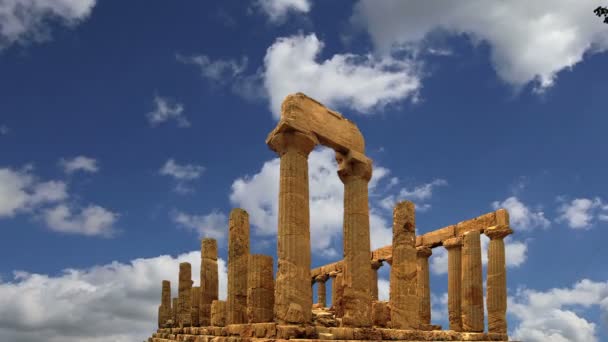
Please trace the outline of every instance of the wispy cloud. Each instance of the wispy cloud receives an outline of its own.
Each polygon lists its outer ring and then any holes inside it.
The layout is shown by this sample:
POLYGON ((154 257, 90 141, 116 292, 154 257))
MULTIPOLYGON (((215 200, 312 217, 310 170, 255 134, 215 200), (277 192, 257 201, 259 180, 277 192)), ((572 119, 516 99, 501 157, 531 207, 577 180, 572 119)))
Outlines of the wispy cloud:
POLYGON ((193 188, 190 186, 189 182, 200 178, 205 169, 202 165, 190 164, 179 164, 173 159, 168 159, 159 171, 159 174, 173 178, 176 183, 174 189, 176 192, 184 194, 193 192, 193 188))
POLYGON ((96 159, 81 155, 70 159, 61 159, 59 163, 63 169, 65 173, 70 174, 79 171, 93 173, 95 173, 99 171, 98 163, 96 159))
POLYGON ((180 103, 174 102, 168 98, 156 95, 153 100, 154 104, 154 110, 146 114, 146 116, 151 126, 157 126, 164 122, 172 120, 176 121, 178 127, 186 128, 192 126, 183 113, 185 107, 180 103))

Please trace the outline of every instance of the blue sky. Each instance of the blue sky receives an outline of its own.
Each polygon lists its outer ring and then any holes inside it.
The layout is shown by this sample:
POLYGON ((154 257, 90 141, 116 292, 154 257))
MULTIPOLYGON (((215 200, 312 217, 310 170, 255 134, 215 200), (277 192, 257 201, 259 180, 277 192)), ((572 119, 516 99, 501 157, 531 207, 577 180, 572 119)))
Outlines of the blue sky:
MULTIPOLYGON (((252 252, 275 255, 278 160, 263 141, 276 124, 282 98, 299 90, 344 114, 361 128, 375 168, 370 188, 372 246, 390 245, 392 205, 398 200, 411 199, 417 204, 417 229, 420 234, 504 207, 510 210, 514 235, 507 239, 510 335, 526 341, 608 341, 608 270, 605 266, 608 211, 606 111, 608 26, 591 13, 602 1, 582 5, 576 1, 503 2, 463 1, 456 6, 434 1, 343 1, 277 0, 204 2, 60 0, 0 2, 0 88, 0 260, 0 341, 140 341, 153 331, 162 278, 177 282, 178 262, 191 261, 198 275, 198 239, 204 235, 219 239, 222 297, 225 293, 225 271, 227 218, 232 207, 241 207, 250 212, 252 252)), ((342 190, 331 150, 319 148, 310 155, 311 213, 314 267, 341 259, 342 190)), ((431 258, 434 323, 446 325, 446 253, 438 247, 431 258)), ((388 265, 380 269, 380 297, 388 296, 388 265)))

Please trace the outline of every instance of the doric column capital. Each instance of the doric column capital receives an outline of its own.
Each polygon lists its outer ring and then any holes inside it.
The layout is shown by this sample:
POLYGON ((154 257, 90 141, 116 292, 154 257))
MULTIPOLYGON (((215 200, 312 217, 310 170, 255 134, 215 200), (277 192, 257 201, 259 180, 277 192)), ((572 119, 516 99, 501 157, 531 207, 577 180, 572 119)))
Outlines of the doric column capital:
POLYGON ((284 131, 276 133, 268 139, 268 146, 280 156, 291 150, 295 151, 307 157, 309 154, 319 142, 317 138, 312 134, 308 134, 297 131, 284 131))
POLYGON ((344 183, 351 179, 355 178, 359 178, 363 179, 368 182, 371 178, 372 174, 372 167, 371 160, 364 162, 353 158, 347 154, 346 155, 340 152, 336 152, 336 160, 338 164, 338 175, 342 182, 344 183))
POLYGON ((316 276, 314 279, 315 282, 320 283, 325 283, 328 279, 329 278, 328 274, 323 274, 316 276))
POLYGON ((421 246, 416 248, 418 258, 427 258, 431 256, 432 255, 432 251, 431 248, 425 246, 421 246))
POLYGON ((513 231, 509 226, 505 225, 496 225, 498 226, 489 227, 484 230, 484 234, 490 238, 492 240, 498 239, 502 239, 507 236, 513 233, 513 231))
POLYGON ((449 238, 445 240, 442 241, 442 243, 443 247, 449 250, 449 249, 456 248, 461 248, 462 246, 463 240, 462 242, 462 237, 452 237, 454 238, 449 238))
POLYGON ((378 270, 383 264, 382 260, 372 260, 371 263, 371 268, 374 270, 378 270))

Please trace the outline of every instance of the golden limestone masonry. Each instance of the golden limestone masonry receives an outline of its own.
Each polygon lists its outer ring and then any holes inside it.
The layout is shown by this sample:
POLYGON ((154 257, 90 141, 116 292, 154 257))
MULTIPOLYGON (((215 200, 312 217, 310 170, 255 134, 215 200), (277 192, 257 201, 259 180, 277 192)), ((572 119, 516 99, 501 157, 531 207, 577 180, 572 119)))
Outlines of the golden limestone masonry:
POLYGON ((272 256, 250 254, 249 214, 241 208, 232 209, 229 217, 227 254, 228 286, 226 300, 218 299, 218 245, 214 239, 205 238, 201 242, 201 262, 199 283, 194 286, 189 262, 179 264, 177 298, 171 298, 171 283, 164 279, 161 285, 161 302, 158 308, 158 329, 147 342, 171 342, 175 341, 208 342, 282 341, 292 339, 303 341, 343 340, 376 341, 381 340, 404 341, 508 341, 506 313, 507 306, 506 267, 504 238, 513 232, 509 225, 508 211, 502 209, 416 236, 415 204, 409 201, 398 202, 393 209, 393 244, 374 250, 370 249, 370 226, 368 184, 372 176, 373 163, 365 154, 365 142, 362 134, 354 123, 303 94, 298 93, 287 96, 282 105, 281 119, 267 137, 266 143, 280 158, 277 235, 276 266, 272 256), (309 194, 308 155, 318 144, 335 150, 338 175, 344 186, 343 236, 343 259, 311 270, 311 250, 310 219, 309 194), (448 291, 447 314, 449 326, 444 328, 432 322, 429 262, 433 255, 432 248, 446 248, 448 261, 448 291), (385 264, 391 265, 388 301, 378 300, 378 270, 385 264), (485 301, 484 305, 481 233, 489 238, 485 301), (318 301, 313 304, 313 289, 316 285, 318 301))

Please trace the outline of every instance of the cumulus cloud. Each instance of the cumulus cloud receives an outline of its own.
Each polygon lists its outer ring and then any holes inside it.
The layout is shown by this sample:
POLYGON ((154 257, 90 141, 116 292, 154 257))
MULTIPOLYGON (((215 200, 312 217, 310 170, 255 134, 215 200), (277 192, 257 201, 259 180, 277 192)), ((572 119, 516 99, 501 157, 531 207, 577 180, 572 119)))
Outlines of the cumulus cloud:
POLYGON ((516 197, 512 196, 502 201, 494 201, 491 206, 495 209, 503 208, 508 210, 510 219, 510 225, 517 230, 531 230, 535 228, 549 228, 550 222, 544 215, 544 211, 535 211, 529 208, 516 197))
POLYGON ((14 43, 24 44, 33 41, 42 41, 50 39, 50 23, 54 22, 69 26, 74 26, 87 18, 96 4, 96 0, 31 0, 27 1, 19 0, 4 0, 0 2, 0 50, 14 43))
POLYGON ((311 4, 310 0, 257 0, 256 5, 263 13, 267 15, 270 21, 274 23, 280 23, 284 22, 290 12, 293 13, 308 13, 311 8, 311 4))
POLYGON ((578 314, 580 308, 589 309, 597 305, 604 315, 608 314, 608 282, 597 282, 584 278, 569 288, 555 288, 544 291, 523 288, 517 290, 516 294, 508 300, 508 310, 519 322, 512 334, 514 339, 533 342, 539 341, 568 341, 593 342, 598 341, 596 333, 596 325, 578 314))
POLYGON ((370 55, 336 54, 326 60, 317 60, 324 46, 315 34, 279 38, 268 48, 264 61, 264 84, 270 100, 270 109, 278 119, 281 103, 289 93, 303 92, 330 107, 343 106, 367 114, 375 109, 381 109, 385 106, 408 98, 415 98, 420 83, 415 64, 407 59, 399 61, 389 57, 377 58, 370 55))
POLYGON ((110 237, 115 231, 114 225, 118 218, 118 214, 97 205, 90 205, 79 210, 79 212, 76 212, 66 204, 60 204, 52 208, 43 210, 43 218, 49 228, 56 231, 64 233, 77 234, 89 236, 103 236, 110 237))
POLYGON ((248 63, 247 57, 242 57, 240 62, 233 59, 228 59, 224 60, 220 59, 214 60, 205 55, 199 55, 185 56, 177 53, 176 59, 180 62, 197 66, 200 70, 201 76, 215 82, 227 82, 242 74, 246 68, 248 63))
POLYGON ((186 128, 192 126, 183 113, 184 107, 181 103, 173 102, 171 99, 155 95, 153 102, 154 102, 154 110, 146 114, 148 121, 151 126, 156 126, 164 122, 171 120, 176 121, 178 127, 186 128))
POLYGON ((9 168, 0 168, 0 218, 7 217, 11 217, 20 212, 29 211, 33 210, 42 205, 63 200, 68 197, 67 190, 67 184, 61 181, 51 181, 43 182, 37 179, 28 169, 20 170, 16 170, 9 168))
MULTIPOLYGON (((432 197, 434 189, 441 186, 447 186, 447 181, 443 179, 436 179, 428 183, 418 185, 411 189, 405 188, 405 187, 400 190, 398 194, 394 195, 389 195, 382 199, 380 205, 387 210, 392 211, 396 203, 403 200, 407 200, 415 202, 417 212, 423 212, 429 210, 432 206, 429 204, 424 202, 432 197)), ((389 187, 396 185, 398 183, 398 179, 393 177, 389 182, 389 187)))
POLYGON ((577 229, 588 229, 592 227, 596 220, 608 221, 608 205, 605 205, 599 197, 593 198, 580 198, 574 199, 569 202, 562 203, 558 209, 559 216, 558 221, 567 223, 570 228, 577 229))
POLYGON ((183 227, 198 233, 199 237, 205 237, 214 238, 218 240, 222 240, 227 236, 228 228, 228 219, 226 215, 219 211, 214 211, 206 215, 193 215, 178 211, 171 214, 173 221, 179 224, 183 227))
POLYGON ((79 171, 94 173, 99 170, 96 159, 81 155, 70 159, 61 159, 59 163, 62 168, 63 168, 65 173, 70 174, 79 171))
POLYGON ((367 30, 378 50, 386 54, 406 48, 419 47, 429 40, 429 33, 443 32, 454 35, 466 35, 474 44, 485 43, 490 47, 491 61, 499 77, 506 82, 518 87, 534 82, 536 89, 541 91, 553 85, 559 72, 571 68, 583 60, 584 55, 608 50, 608 39, 605 34, 605 26, 601 22, 590 17, 591 9, 571 0, 543 1, 532 2, 523 0, 507 1, 497 3, 480 0, 470 0, 448 3, 437 0, 418 2, 394 0, 360 0, 356 6, 353 17, 353 22, 367 30))
MULTIPOLYGON (((15 272, 13 280, 0 281, 0 340, 27 342, 41 341, 58 342, 102 342, 111 341, 122 342, 143 341, 156 330, 157 309, 160 302, 162 280, 171 280, 173 297, 177 297, 177 286, 179 262, 191 262, 194 284, 199 285, 200 263, 200 252, 196 251, 179 255, 175 257, 167 255, 150 258, 135 259, 127 263, 114 262, 110 264, 83 269, 67 269, 57 275, 36 274, 20 271, 15 272)), ((218 258, 219 280, 219 299, 225 299, 227 279, 225 261, 218 258)))

